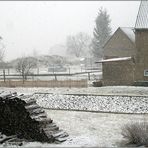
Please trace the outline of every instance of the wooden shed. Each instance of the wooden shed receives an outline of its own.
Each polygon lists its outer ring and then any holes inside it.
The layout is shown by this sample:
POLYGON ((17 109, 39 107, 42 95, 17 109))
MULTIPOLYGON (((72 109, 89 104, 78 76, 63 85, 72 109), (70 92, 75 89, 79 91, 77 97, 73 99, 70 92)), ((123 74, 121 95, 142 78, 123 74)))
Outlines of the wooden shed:
POLYGON ((113 85, 132 85, 134 81, 134 66, 135 66, 133 58, 129 57, 124 57, 120 58, 116 58, 108 59, 97 62, 98 63, 102 63, 102 70, 103 84, 104 86, 113 85))

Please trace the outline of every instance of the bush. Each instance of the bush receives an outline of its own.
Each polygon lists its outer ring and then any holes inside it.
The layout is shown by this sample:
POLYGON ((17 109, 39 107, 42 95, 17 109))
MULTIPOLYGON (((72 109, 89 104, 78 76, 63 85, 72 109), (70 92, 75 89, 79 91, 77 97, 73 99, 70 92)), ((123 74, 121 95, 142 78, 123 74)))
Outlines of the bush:
POLYGON ((126 145, 130 145, 143 146, 148 146, 148 123, 144 122, 139 122, 141 123, 128 124, 124 126, 123 126, 122 130, 122 134, 123 136, 126 140, 126 145))
POLYGON ((99 87, 103 86, 101 79, 100 81, 94 81, 93 84, 94 87, 99 87))
POLYGON ((133 84, 133 86, 141 86, 148 87, 148 81, 137 81, 136 83, 136 80, 133 84))

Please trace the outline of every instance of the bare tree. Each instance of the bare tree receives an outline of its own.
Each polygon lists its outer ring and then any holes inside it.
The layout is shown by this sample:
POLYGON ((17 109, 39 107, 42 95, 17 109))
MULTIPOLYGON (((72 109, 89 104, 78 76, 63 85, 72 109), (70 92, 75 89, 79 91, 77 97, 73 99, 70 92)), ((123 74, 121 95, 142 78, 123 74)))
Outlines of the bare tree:
POLYGON ((4 57, 5 49, 4 51, 5 47, 3 43, 2 44, 2 39, 3 39, 0 35, 0 62, 3 62, 4 58, 4 57))
POLYGON ((88 53, 88 49, 91 42, 91 38, 88 34, 81 32, 79 33, 74 36, 68 36, 67 39, 67 44, 66 42, 67 48, 67 53, 75 55, 76 57, 80 57, 86 53, 87 51, 88 53))
POLYGON ((33 61, 33 58, 27 57, 21 57, 23 58, 19 58, 17 63, 16 66, 16 71, 20 73, 21 74, 23 79, 23 84, 26 79, 27 81, 27 75, 30 74, 32 69, 36 67, 36 63, 34 59, 33 61))
POLYGON ((0 36, 0 62, 1 66, 3 69, 3 73, 4 83, 5 81, 5 65, 4 60, 5 50, 5 46, 2 41, 3 38, 0 36))
POLYGON ((0 62, 3 62, 4 54, 4 50, 2 49, 0 49, 0 62))

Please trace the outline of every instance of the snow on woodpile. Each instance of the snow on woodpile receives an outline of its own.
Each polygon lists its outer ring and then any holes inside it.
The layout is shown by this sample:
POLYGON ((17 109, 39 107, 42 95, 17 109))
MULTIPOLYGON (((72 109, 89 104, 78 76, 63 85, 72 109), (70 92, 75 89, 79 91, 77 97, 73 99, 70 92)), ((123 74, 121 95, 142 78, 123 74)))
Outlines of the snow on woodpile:
POLYGON ((75 110, 90 111, 107 112, 126 113, 148 113, 148 109, 147 107, 148 101, 148 97, 140 96, 142 97, 130 96, 103 96, 83 95, 69 95, 49 94, 41 94, 37 95, 32 96, 37 99, 37 103, 41 106, 45 108, 54 109, 60 109, 75 110))
POLYGON ((28 96, 20 95, 22 96, 17 96, 17 93, 6 93, 4 92, 0 94, 0 132, 9 137, 3 138, 5 139, 0 140, 0 143, 2 143, 9 140, 9 142, 19 141, 17 140, 20 139, 24 139, 28 141, 37 141, 50 143, 57 142, 62 142, 67 140, 68 134, 62 130, 60 130, 58 126, 49 118, 47 118, 47 116, 44 110, 37 104, 36 105, 36 100, 33 99, 28 96))

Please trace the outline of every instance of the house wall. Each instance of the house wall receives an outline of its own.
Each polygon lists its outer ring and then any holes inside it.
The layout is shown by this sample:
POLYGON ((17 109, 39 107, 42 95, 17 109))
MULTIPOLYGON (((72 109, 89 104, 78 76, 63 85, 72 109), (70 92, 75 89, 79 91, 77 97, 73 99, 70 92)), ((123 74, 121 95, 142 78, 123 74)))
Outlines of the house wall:
POLYGON ((144 70, 147 69, 148 69, 148 30, 146 29, 141 30, 143 29, 139 30, 137 30, 135 31, 136 39, 135 37, 136 41, 136 49, 135 64, 135 74, 134 72, 135 81, 148 81, 148 76, 144 76, 144 70))
POLYGON ((104 47, 104 59, 119 57, 122 57, 135 56, 135 44, 122 32, 120 28, 119 28, 110 39, 106 44, 104 47))
POLYGON ((133 73, 134 71, 134 64, 132 60, 127 60, 129 61, 122 61, 110 62, 102 63, 103 65, 103 84, 104 86, 111 85, 132 85, 134 81, 133 73))

